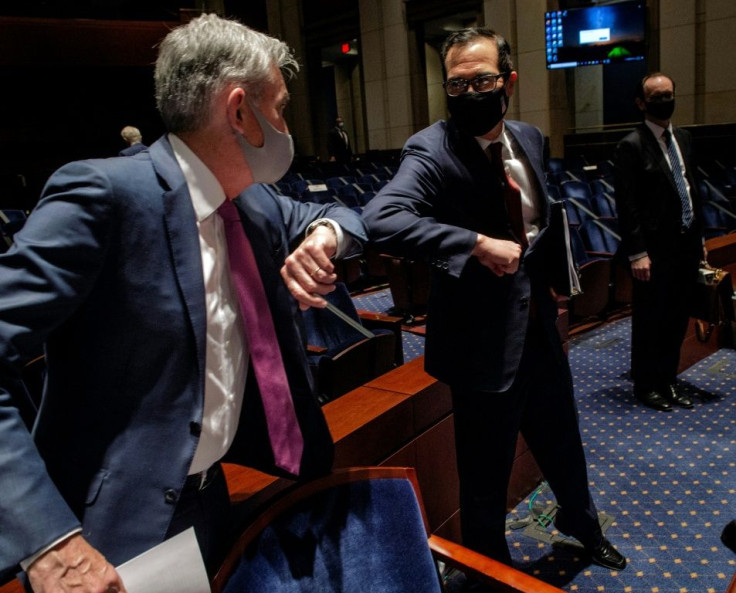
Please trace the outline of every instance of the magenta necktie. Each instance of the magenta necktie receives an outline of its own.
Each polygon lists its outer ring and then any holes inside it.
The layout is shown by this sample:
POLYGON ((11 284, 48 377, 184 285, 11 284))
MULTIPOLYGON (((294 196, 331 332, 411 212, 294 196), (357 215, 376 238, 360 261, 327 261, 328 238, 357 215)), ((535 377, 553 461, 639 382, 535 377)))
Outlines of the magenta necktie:
POLYGON ((251 362, 261 394, 269 436, 276 466, 298 476, 303 449, 303 439, 294 408, 289 386, 268 302, 252 248, 243 230, 238 210, 230 200, 226 200, 218 209, 218 214, 223 218, 228 248, 231 277, 237 291, 250 350, 251 362))

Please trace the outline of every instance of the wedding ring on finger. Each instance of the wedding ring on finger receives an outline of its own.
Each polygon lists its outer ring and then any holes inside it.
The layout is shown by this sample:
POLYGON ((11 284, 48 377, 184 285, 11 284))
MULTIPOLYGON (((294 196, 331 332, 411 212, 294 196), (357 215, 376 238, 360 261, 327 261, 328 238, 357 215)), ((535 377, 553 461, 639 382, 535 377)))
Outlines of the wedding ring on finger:
POLYGON ((317 268, 310 273, 310 276, 314 277, 315 274, 321 270, 322 269, 318 266, 317 268))

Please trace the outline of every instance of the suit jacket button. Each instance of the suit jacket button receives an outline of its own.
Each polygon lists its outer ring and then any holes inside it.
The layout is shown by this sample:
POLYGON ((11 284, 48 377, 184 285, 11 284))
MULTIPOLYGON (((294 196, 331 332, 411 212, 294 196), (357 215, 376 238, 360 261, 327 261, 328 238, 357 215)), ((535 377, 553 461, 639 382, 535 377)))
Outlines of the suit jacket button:
POLYGON ((177 500, 177 492, 173 489, 166 489, 164 493, 164 498, 166 503, 169 504, 175 504, 177 500))
POLYGON ((200 436, 202 428, 200 423, 193 421, 189 424, 191 435, 196 436, 200 436))
POLYGON ((529 303, 529 297, 525 297, 527 296, 520 298, 520 303, 522 307, 527 307, 529 303))

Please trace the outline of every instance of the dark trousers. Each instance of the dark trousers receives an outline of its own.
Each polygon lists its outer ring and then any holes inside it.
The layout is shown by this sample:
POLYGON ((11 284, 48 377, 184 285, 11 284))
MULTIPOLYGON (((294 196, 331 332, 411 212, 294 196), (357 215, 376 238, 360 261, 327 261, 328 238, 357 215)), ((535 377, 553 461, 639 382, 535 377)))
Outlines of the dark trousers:
POLYGON ((586 463, 580 435, 569 367, 560 343, 545 335, 539 323, 533 323, 527 333, 524 352, 515 383, 507 392, 491 393, 452 387, 458 466, 460 482, 461 520, 463 543, 472 549, 508 564, 511 560, 505 537, 507 492, 519 430, 523 435, 565 515, 565 523, 572 527, 575 536, 585 544, 596 544, 602 536, 594 503, 589 493, 586 463))
POLYGON ((682 245, 673 245, 666 259, 653 260, 650 280, 645 282, 634 279, 632 299, 632 329, 631 370, 635 393, 645 393, 652 390, 660 390, 675 382, 679 363, 681 347, 687 330, 689 318, 689 307, 696 281, 701 249, 696 239, 684 234, 682 245))
POLYGON ((202 487, 196 480, 189 479, 181 492, 166 538, 170 538, 184 531, 193 526, 208 574, 211 579, 219 568, 232 542, 232 536, 230 500, 225 477, 221 467, 218 463, 202 487))

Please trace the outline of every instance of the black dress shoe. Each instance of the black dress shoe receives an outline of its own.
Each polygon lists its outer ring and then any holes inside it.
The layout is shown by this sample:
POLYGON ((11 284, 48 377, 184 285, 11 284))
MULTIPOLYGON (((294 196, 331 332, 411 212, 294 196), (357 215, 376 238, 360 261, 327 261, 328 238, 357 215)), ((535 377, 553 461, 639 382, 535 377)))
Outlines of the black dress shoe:
POLYGON ((672 406, 663 395, 656 391, 652 390, 647 392, 636 394, 637 400, 649 407, 656 410, 668 412, 672 411, 672 406))
POLYGON ((623 570, 627 564, 626 558, 617 550, 613 546, 607 539, 603 538, 599 544, 593 547, 587 547, 585 548, 594 563, 612 570, 623 570))
POLYGON ((694 406, 692 400, 686 395, 679 390, 675 384, 670 384, 663 390, 663 394, 668 401, 674 404, 687 409, 692 409, 694 406))
POLYGON ((721 535, 721 540, 731 551, 736 552, 736 520, 732 520, 731 522, 727 524, 723 531, 721 535))

